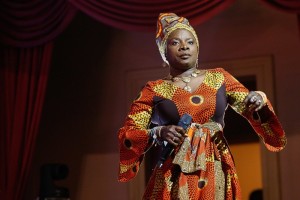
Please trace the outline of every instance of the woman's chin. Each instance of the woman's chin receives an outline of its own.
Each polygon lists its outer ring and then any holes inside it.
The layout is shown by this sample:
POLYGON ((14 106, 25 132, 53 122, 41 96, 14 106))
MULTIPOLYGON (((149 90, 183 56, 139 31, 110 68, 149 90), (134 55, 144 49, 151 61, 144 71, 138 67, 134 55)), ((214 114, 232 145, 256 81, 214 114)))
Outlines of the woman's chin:
POLYGON ((180 69, 184 70, 188 70, 194 67, 195 66, 189 63, 185 63, 187 64, 182 64, 178 67, 180 67, 180 69))
POLYGON ((196 65, 189 62, 180 62, 175 64, 170 64, 172 68, 180 70, 187 70, 192 68, 196 65))

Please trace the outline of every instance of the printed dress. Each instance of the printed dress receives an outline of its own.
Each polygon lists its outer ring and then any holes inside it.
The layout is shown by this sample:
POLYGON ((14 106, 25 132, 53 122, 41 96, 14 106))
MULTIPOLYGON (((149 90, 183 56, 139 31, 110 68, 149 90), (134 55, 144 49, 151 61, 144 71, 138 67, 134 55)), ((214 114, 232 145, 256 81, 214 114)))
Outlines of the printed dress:
POLYGON ((259 112, 248 112, 243 103, 244 98, 248 95, 249 91, 232 76, 222 68, 206 70, 203 82, 192 94, 162 79, 148 82, 134 102, 123 126, 119 131, 120 162, 119 181, 123 182, 131 180, 137 174, 145 152, 151 144, 149 133, 150 126, 172 124, 176 125, 179 118, 186 113, 192 116, 192 123, 187 132, 188 136, 184 141, 165 162, 162 168, 155 168, 148 183, 143 199, 148 199, 215 200, 222 200, 241 199, 241 191, 232 156, 223 134, 224 120, 224 114, 228 104, 238 113, 244 116, 264 143, 268 150, 276 152, 284 148, 286 141, 285 134, 279 122, 269 101, 259 112))

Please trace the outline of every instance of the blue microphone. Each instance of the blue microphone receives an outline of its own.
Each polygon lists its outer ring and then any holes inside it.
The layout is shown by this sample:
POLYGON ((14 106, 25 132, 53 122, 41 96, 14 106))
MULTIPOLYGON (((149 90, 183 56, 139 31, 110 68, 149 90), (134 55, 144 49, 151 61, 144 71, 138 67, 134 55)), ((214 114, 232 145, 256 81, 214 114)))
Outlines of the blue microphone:
MULTIPOLYGON (((171 155, 174 150, 174 146, 172 144, 168 143, 167 143, 162 152, 158 161, 157 165, 160 169, 162 167, 166 159, 171 155)), ((187 114, 184 114, 180 119, 177 125, 181 127, 185 130, 188 128, 191 123, 192 119, 191 115, 187 114)))

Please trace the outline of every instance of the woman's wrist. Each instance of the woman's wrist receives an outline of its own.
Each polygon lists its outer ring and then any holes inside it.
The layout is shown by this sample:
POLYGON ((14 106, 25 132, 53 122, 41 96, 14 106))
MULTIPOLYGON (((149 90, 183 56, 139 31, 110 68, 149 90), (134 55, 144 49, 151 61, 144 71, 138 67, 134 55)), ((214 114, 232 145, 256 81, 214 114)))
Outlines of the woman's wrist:
POLYGON ((162 144, 161 137, 161 128, 164 126, 158 126, 151 129, 146 130, 149 137, 149 141, 150 143, 149 147, 145 150, 143 154, 145 154, 154 144, 156 147, 156 144, 160 145, 162 144))
POLYGON ((162 126, 157 126, 149 130, 148 135, 149 133, 149 136, 154 142, 161 141, 162 137, 161 139, 161 129, 164 127, 162 126))
POLYGON ((158 139, 161 139, 161 131, 163 127, 164 126, 156 126, 158 127, 154 127, 156 128, 155 131, 156 135, 158 139))

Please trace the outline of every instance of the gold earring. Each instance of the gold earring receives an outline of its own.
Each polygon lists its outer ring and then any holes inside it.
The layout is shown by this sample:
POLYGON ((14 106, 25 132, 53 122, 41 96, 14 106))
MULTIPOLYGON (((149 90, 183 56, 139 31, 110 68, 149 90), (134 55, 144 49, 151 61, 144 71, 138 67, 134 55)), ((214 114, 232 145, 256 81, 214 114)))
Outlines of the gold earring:
POLYGON ((195 64, 195 68, 198 69, 198 57, 195 64))
POLYGON ((162 67, 164 68, 169 67, 169 63, 165 61, 162 63, 162 67))

